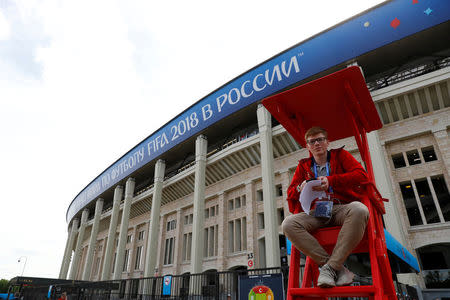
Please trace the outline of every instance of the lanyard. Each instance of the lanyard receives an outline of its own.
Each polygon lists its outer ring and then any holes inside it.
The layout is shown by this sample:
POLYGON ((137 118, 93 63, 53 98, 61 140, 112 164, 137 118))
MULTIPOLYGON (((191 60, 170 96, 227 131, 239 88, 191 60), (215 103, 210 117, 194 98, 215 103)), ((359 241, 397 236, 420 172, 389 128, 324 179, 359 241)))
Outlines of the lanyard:
MULTIPOLYGON (((317 177, 318 179, 317 165, 314 159, 313 161, 313 166, 316 179, 317 177)), ((326 166, 327 176, 330 176, 330 166, 328 161, 327 160, 326 166)), ((333 191, 330 185, 329 188, 329 192, 332 193, 333 193, 333 191)))

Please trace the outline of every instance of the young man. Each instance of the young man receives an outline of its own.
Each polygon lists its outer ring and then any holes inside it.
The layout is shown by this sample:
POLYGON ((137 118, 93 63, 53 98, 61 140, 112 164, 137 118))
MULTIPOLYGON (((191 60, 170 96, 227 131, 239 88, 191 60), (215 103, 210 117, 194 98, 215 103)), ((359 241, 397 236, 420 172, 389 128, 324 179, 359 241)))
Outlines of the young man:
POLYGON ((312 157, 300 160, 291 183, 287 192, 290 213, 299 212, 286 218, 283 222, 282 227, 285 234, 299 250, 312 259, 321 267, 318 282, 318 287, 330 287, 348 285, 353 281, 354 274, 342 265, 350 253, 357 246, 364 234, 369 215, 367 207, 360 202, 358 195, 362 192, 360 184, 368 180, 366 172, 359 162, 348 152, 342 148, 328 150, 329 143, 326 130, 319 127, 312 127, 305 133, 306 146, 312 157), (326 208, 331 207, 331 217, 325 217, 319 214, 319 208, 316 214, 316 201, 311 204, 311 211, 307 214, 303 212, 299 200, 300 194, 309 179, 319 179, 321 184, 312 188, 318 191, 325 191, 330 197, 325 202, 326 208), (333 253, 330 256, 310 233, 319 228, 342 225, 333 253))

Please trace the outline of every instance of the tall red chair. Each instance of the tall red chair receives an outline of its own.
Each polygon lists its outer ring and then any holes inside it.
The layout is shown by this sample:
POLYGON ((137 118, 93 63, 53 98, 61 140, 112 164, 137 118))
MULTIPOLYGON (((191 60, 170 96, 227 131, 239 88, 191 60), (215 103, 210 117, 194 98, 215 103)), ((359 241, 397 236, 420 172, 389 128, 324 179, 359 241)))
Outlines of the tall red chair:
MULTIPOLYGON (((384 203, 387 199, 382 198, 376 187, 366 133, 383 127, 359 67, 353 66, 265 99, 261 102, 268 110, 285 128, 299 144, 305 147, 304 135, 306 130, 313 126, 320 126, 327 129, 329 140, 336 140, 348 137, 354 136, 363 162, 368 174, 368 181, 362 184, 361 200, 368 208, 370 214, 365 235, 359 245, 351 253, 368 252, 371 264, 372 284, 364 286, 347 286, 328 288, 317 288, 317 280, 319 273, 318 267, 308 256, 300 288, 300 252, 292 246, 287 296, 288 300, 299 299, 325 299, 329 297, 367 297, 371 299, 396 299, 396 294, 392 278, 392 274, 388 258, 382 221, 382 216, 385 212, 384 203)), ((331 227, 317 230, 314 235, 327 252, 331 253, 336 242, 340 227, 331 227)))

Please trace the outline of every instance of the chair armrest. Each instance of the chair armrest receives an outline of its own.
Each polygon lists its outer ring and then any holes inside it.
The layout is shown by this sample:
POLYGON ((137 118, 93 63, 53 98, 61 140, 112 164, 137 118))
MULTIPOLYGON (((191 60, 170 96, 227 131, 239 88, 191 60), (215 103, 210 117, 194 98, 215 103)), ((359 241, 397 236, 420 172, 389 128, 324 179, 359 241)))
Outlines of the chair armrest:
POLYGON ((367 196, 376 209, 380 214, 384 214, 386 213, 384 205, 383 201, 384 202, 388 202, 389 200, 385 198, 382 197, 376 186, 373 182, 364 182, 360 185, 365 186, 366 190, 367 196))

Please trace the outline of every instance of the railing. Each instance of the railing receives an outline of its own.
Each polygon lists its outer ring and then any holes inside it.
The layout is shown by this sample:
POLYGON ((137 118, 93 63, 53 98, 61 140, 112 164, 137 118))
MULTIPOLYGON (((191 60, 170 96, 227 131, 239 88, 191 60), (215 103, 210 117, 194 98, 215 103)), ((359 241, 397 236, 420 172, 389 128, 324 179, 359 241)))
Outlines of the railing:
MULTIPOLYGON (((35 287, 28 287, 22 290, 23 299, 39 300, 42 299, 58 299, 62 293, 66 293, 68 299, 72 300, 77 299, 96 300, 111 299, 140 299, 169 300, 176 299, 235 300, 239 299, 239 291, 238 286, 240 276, 248 275, 283 274, 283 291, 286 297, 288 274, 288 266, 278 268, 254 269, 250 270, 236 270, 220 272, 211 271, 198 274, 188 274, 171 276, 171 283, 169 289, 164 289, 164 284, 165 276, 156 277, 110 281, 88 282, 74 282, 71 284, 58 284, 51 287, 47 286, 35 287), (50 298, 47 298, 50 290, 50 298)), ((398 300, 419 300, 416 288, 395 282, 394 282, 397 293, 398 300)), ((433 270, 431 271, 422 271, 426 274, 431 273, 433 277, 436 271, 439 273, 439 279, 448 280, 450 270, 433 270)), ((371 284, 370 277, 363 278, 358 276, 355 279, 354 285, 364 285, 371 284)), ((359 300, 363 298, 353 298, 353 300, 359 300)))
POLYGON ((450 66, 450 57, 445 57, 445 58, 425 63, 418 65, 399 71, 383 76, 367 83, 369 91, 373 91, 378 89, 383 88, 396 83, 416 77, 450 66))
MULTIPOLYGON (((164 276, 145 278, 111 281, 89 282, 79 282, 71 284, 64 284, 56 285, 52 287, 50 299, 58 299, 62 293, 66 293, 69 299, 90 299, 94 300, 107 299, 162 299, 166 300, 177 299, 211 299, 238 300, 238 282, 239 276, 249 275, 277 274, 282 273, 285 281, 284 286, 284 292, 286 293, 288 271, 288 267, 244 270, 238 270, 219 272, 206 272, 198 274, 193 274, 175 275, 171 277, 170 289, 164 289, 164 276)), ((49 291, 49 286, 44 287, 38 287, 28 288, 23 291, 24 299, 46 299, 49 291)))

